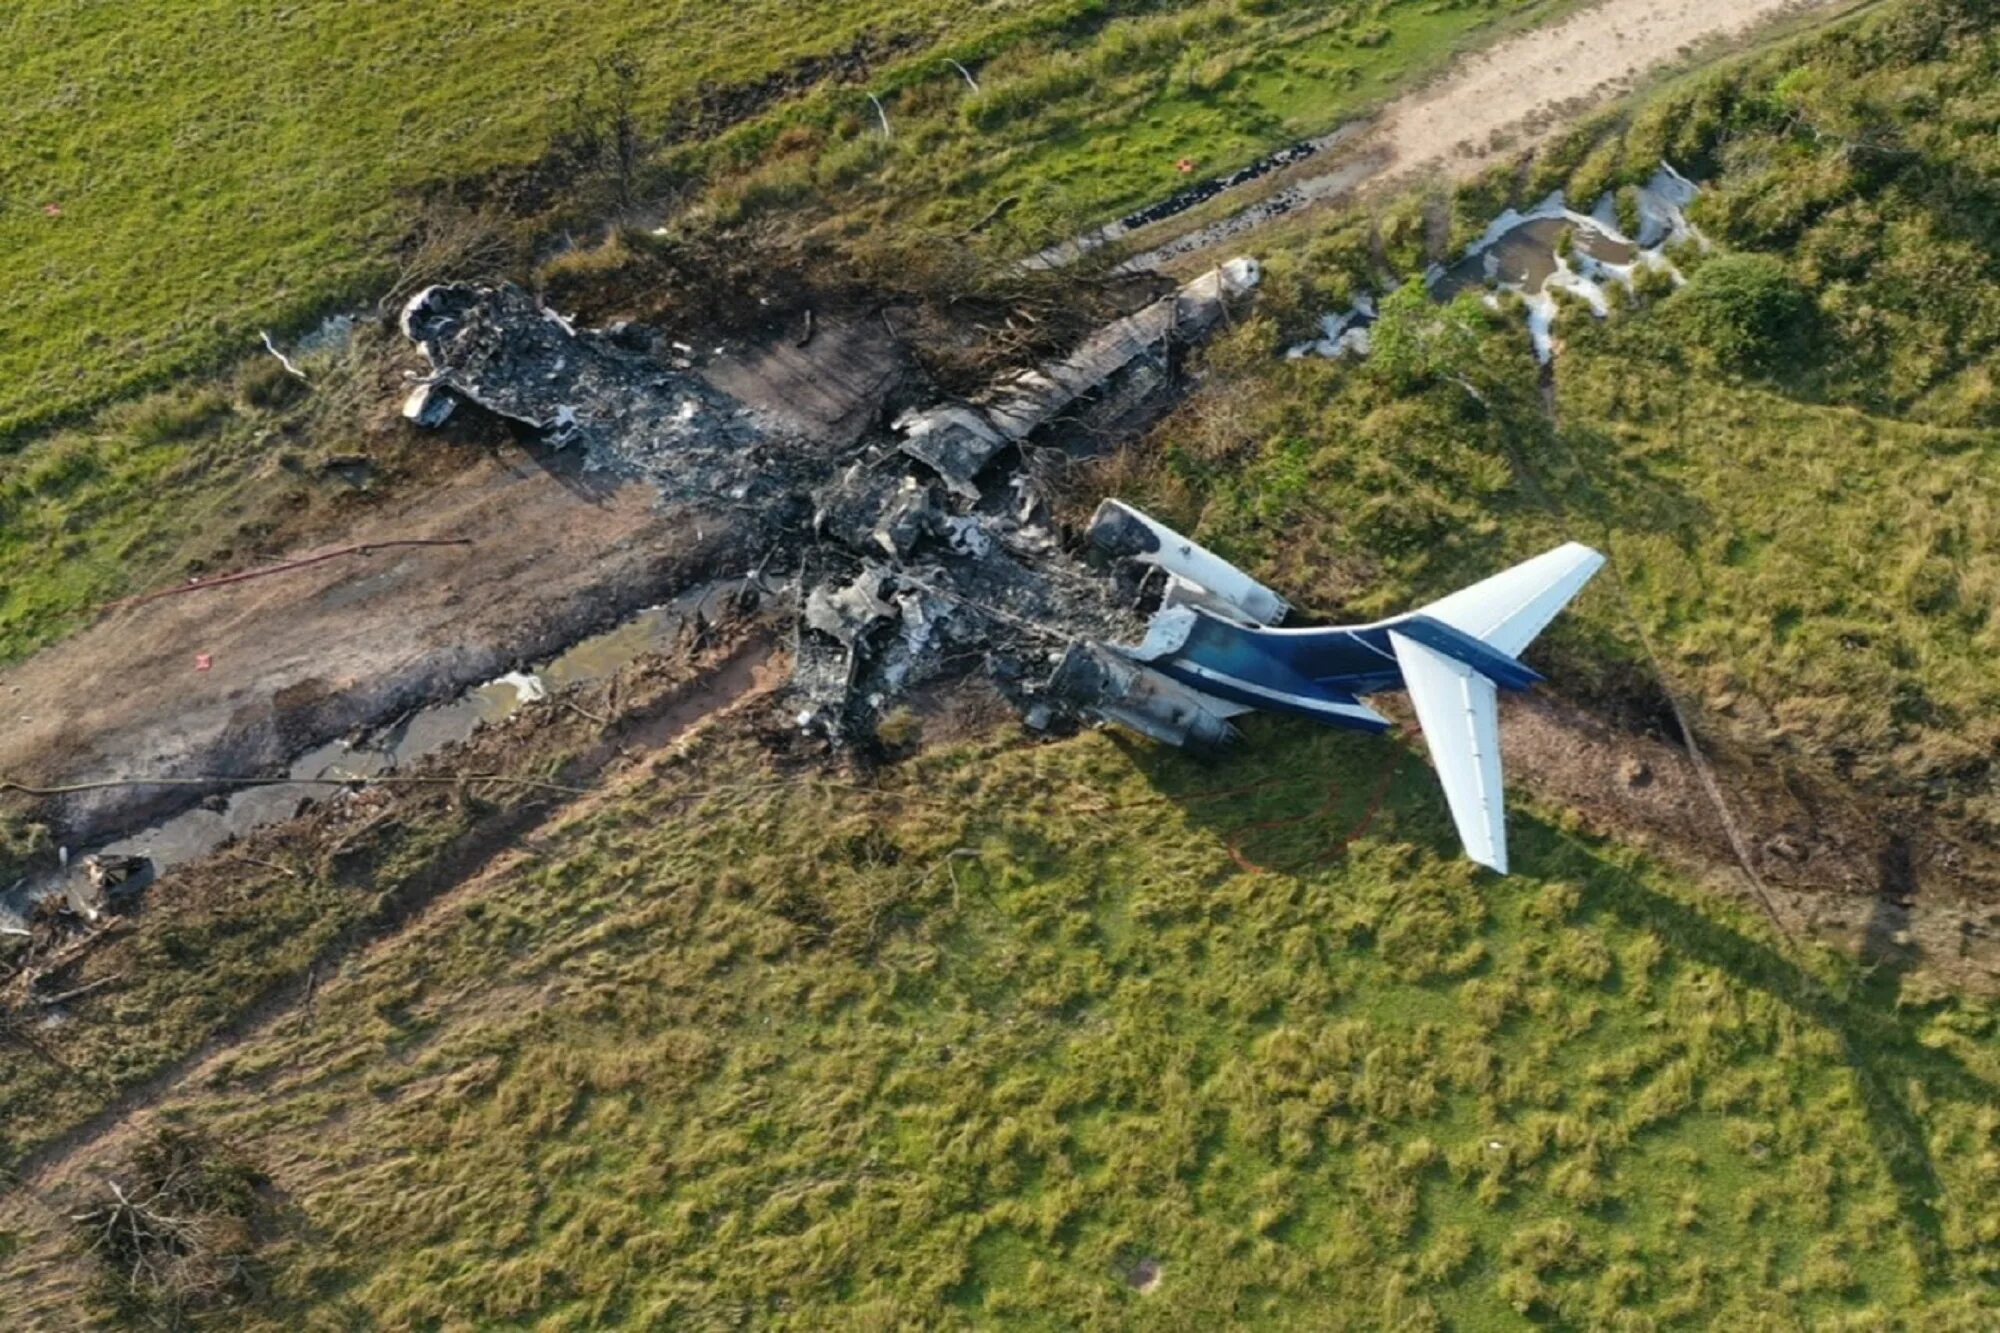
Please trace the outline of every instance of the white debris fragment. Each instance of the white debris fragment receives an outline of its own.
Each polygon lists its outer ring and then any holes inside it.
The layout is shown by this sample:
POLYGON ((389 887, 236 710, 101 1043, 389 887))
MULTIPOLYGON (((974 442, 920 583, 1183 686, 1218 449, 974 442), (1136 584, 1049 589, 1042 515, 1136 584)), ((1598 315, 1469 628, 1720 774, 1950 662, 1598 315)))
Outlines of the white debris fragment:
POLYGON ((279 349, 268 331, 260 331, 261 341, 268 352, 278 360, 286 372, 303 382, 309 382, 307 377, 292 359, 279 349))
POLYGON ((516 671, 510 671, 495 679, 493 685, 510 687, 515 691, 517 705, 525 706, 545 701, 549 695, 546 683, 537 675, 516 671))
POLYGON ((419 383, 406 398, 402 408, 404 418, 424 428, 434 428, 443 424, 452 414, 456 406, 456 397, 435 383, 419 383))
POLYGON ((358 318, 355 314, 342 312, 327 316, 316 328, 298 341, 296 351, 301 356, 311 356, 326 352, 337 352, 345 350, 351 342, 358 318))
POLYGON ((993 539, 982 523, 974 516, 947 515, 941 520, 948 546, 956 553, 982 559, 993 549, 993 539))
POLYGON ((1538 361, 1545 364, 1553 358, 1554 346, 1552 327, 1559 311, 1556 301, 1545 289, 1524 296, 1527 312, 1527 324, 1532 347, 1538 361))

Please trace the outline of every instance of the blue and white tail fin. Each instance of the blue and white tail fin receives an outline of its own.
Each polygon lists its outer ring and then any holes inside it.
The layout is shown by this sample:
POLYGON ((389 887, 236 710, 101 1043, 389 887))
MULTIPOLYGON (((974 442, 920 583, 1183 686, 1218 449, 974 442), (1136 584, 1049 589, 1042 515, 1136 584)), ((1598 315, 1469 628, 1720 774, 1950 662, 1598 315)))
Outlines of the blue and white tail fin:
MULTIPOLYGON (((1391 629, 1390 640, 1468 858, 1506 874, 1507 850, 1495 680, 1467 661, 1391 629)), ((1510 658, 1517 657, 1602 566, 1605 557, 1588 547, 1571 542, 1426 606, 1418 614, 1470 635, 1510 658)))
POLYGON ((1518 657, 1603 565, 1604 556, 1587 546, 1572 541, 1427 605, 1420 612, 1477 638, 1510 657, 1518 657))

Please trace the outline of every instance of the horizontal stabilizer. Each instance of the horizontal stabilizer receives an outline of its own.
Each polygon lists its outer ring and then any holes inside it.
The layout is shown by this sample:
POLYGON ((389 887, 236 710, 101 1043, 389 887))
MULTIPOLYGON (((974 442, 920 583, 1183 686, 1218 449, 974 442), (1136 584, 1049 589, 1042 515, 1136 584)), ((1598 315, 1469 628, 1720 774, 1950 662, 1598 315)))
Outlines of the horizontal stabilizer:
POLYGON ((1483 641, 1510 657, 1518 657, 1564 606, 1577 595, 1604 563, 1604 556, 1591 548, 1573 541, 1513 567, 1422 608, 1422 613, 1483 641))
POLYGON ((1389 636, 1467 857, 1504 875, 1508 869, 1497 708, 1497 690, 1493 681, 1467 664, 1392 630, 1389 636))

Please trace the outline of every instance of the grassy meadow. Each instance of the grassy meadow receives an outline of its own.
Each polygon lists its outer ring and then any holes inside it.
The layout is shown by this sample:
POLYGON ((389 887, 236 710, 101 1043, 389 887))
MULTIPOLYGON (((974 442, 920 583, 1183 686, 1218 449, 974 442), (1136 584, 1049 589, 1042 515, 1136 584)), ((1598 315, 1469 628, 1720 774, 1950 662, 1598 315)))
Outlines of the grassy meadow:
POLYGON ((1992 1009, 1777 943, 1754 921, 1642 861, 1526 812, 1515 818, 1517 876, 1483 877, 1459 857, 1426 766, 1382 739, 1273 726, 1215 767, 1100 734, 1049 747, 1004 743, 927 753, 872 792, 809 777, 772 783, 748 747, 716 738, 628 796, 535 842, 533 858, 323 979, 315 999, 168 1096, 162 1111, 267 1172, 282 1203, 233 1328, 1361 1327, 1973 1327, 1991 1316, 2000 1062, 1992 1009))
MULTIPOLYGON (((261 537, 316 489, 311 465, 356 440, 356 427, 298 401, 297 383, 285 377, 274 359, 244 365, 235 375, 149 393, 34 440, 0 466, 0 667, 84 624, 94 608, 131 592, 173 583, 217 562, 247 563, 261 548, 261 537)), ((356 367, 310 357, 314 374, 339 375, 356 367)))

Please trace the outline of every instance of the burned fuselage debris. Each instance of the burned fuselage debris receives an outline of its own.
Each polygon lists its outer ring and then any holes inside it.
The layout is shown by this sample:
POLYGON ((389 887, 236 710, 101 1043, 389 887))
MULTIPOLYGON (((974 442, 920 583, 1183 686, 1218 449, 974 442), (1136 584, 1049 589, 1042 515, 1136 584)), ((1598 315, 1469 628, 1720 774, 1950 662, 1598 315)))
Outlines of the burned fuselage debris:
MULTIPOLYGON (((762 565, 800 570, 794 685, 798 723, 840 740, 867 736, 887 703, 921 682, 981 669, 1036 727, 1089 717, 1153 719, 1151 730, 1167 739, 1221 740, 1228 725, 1172 683, 1101 647, 1147 635, 1141 595, 1193 598, 1188 581, 1155 577, 1131 525, 1150 521, 1122 510, 1100 551, 1065 551, 1023 445, 1116 426, 1161 397, 1180 345, 1209 333, 1260 277, 1254 261, 1237 259, 1097 332, 1068 357, 1011 376, 974 400, 935 403, 901 413, 890 435, 839 448, 802 436, 771 413, 755 413, 639 330, 580 331, 515 287, 437 286, 417 294, 403 312, 403 329, 431 363, 404 409, 413 422, 436 425, 458 401, 469 402, 542 433, 550 444, 584 449, 589 465, 653 483, 667 500, 713 507, 719 496, 751 542, 770 553, 762 565)), ((1282 615, 1283 602, 1263 589, 1264 599, 1243 612, 1253 617, 1282 615)), ((1211 587, 1200 595, 1219 605, 1229 596, 1211 587)))
POLYGON ((1113 421, 1161 388, 1170 367, 1170 351, 1175 341, 1194 341, 1206 335, 1225 314, 1228 300, 1249 293, 1260 278, 1255 262, 1237 258, 1092 335, 1069 357, 1006 378, 972 403, 942 403, 904 414, 895 424, 905 453, 931 467, 954 493, 966 499, 978 498, 977 476, 1004 450, 1022 443, 1078 404, 1088 402, 1094 415, 1113 421))
POLYGON ((754 412, 691 373, 671 367, 659 357, 651 335, 627 326, 606 330, 578 329, 515 286, 438 285, 416 293, 401 313, 401 328, 428 359, 433 371, 416 382, 402 412, 419 425, 440 425, 463 400, 542 434, 550 444, 581 450, 587 466, 649 481, 670 498, 756 502, 792 485, 795 460, 754 412))

